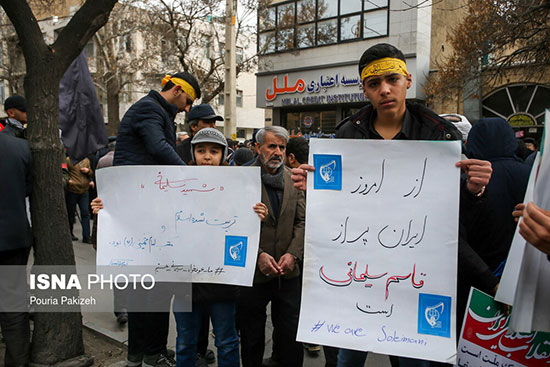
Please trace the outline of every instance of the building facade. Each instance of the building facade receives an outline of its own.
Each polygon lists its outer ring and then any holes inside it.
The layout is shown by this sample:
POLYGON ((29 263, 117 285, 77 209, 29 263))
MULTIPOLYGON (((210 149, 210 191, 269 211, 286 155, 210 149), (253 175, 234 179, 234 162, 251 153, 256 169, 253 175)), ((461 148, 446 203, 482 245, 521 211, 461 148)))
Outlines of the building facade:
MULTIPOLYGON (((500 117, 508 121, 513 128, 518 138, 529 137, 540 139, 544 128, 544 110, 550 107, 550 68, 543 73, 535 76, 520 65, 509 68, 499 75, 495 76, 495 67, 491 65, 489 56, 486 61, 478 79, 471 82, 453 96, 436 95, 429 107, 439 113, 456 113, 464 115, 472 122, 484 117, 500 117)), ((438 68, 447 58, 452 57, 454 50, 448 39, 452 31, 458 28, 460 23, 467 14, 466 0, 442 0, 432 9, 432 26, 430 68, 430 78, 438 78, 438 68)))
MULTIPOLYGON (((164 73, 175 73, 181 70, 181 66, 177 52, 178 42, 182 42, 189 31, 184 26, 186 22, 180 22, 181 29, 156 29, 152 31, 143 26, 147 20, 147 10, 119 3, 113 11, 108 23, 89 41, 84 50, 88 60, 88 65, 96 86, 97 94, 109 135, 116 135, 118 128, 118 121, 132 104, 147 94, 150 89, 160 90, 164 73)), ((223 46, 224 22, 214 16, 203 20, 199 19, 195 22, 192 37, 193 41, 186 55, 193 59, 189 63, 204 62, 201 72, 210 68, 209 62, 213 60, 218 65, 213 80, 223 82, 223 46)), ((264 111, 256 106, 255 92, 256 88, 255 68, 246 68, 237 77, 237 135, 239 140, 250 139, 255 130, 264 127, 264 111)), ((4 28, 0 38, 2 60, 2 66, 6 68, 10 66, 13 70, 10 75, 0 75, 0 93, 1 101, 15 93, 24 94, 22 83, 25 73, 24 59, 21 50, 15 47, 7 47, 10 39, 12 44, 16 44, 17 40, 13 29, 4 28), (19 62, 8 65, 10 60, 21 60, 19 62)), ((40 6, 40 2, 32 7, 47 44, 53 43, 59 34, 82 4, 83 0, 60 0, 50 7, 40 6)), ((255 54, 256 40, 255 34, 241 36, 237 43, 241 58, 250 58, 255 54), (252 46, 245 47, 241 44, 252 39, 252 46)), ((208 101, 221 116, 224 112, 223 89, 221 94, 208 101)), ((186 129, 186 114, 178 114, 176 120, 178 132, 186 129)), ((216 89, 217 83, 210 83, 210 89, 216 89)), ((223 132, 223 121, 217 127, 223 132)))
POLYGON ((355 112, 367 103, 362 92, 358 69, 358 60, 365 50, 376 43, 385 42, 395 45, 405 54, 408 70, 413 74, 413 83, 407 94, 407 99, 420 101, 424 100, 423 84, 429 71, 430 57, 431 7, 415 7, 413 2, 407 5, 402 1, 380 0, 369 1, 353 0, 293 0, 289 1, 272 1, 268 7, 260 12, 258 18, 259 38, 259 70, 257 76, 256 103, 258 107, 272 109, 272 124, 285 126, 291 133, 309 136, 332 136, 338 122, 355 112))
MULTIPOLYGON (((338 122, 356 111, 367 103, 361 89, 357 64, 361 55, 368 47, 381 42, 393 44, 405 54, 408 70, 412 75, 413 83, 407 94, 408 100, 426 103, 425 88, 428 78, 437 74, 437 65, 454 51, 448 41, 448 36, 465 15, 465 0, 418 1, 385 0, 272 0, 269 5, 258 13, 258 36, 259 68, 257 76, 256 105, 272 112, 272 124, 284 126, 293 134, 312 136, 332 135, 338 122)), ((550 107, 550 72, 542 78, 526 74, 520 66, 507 71, 497 83, 487 83, 492 68, 487 68, 481 76, 454 96, 435 98, 429 106, 437 113, 457 113, 466 115, 471 122, 483 117, 499 116, 510 122, 519 137, 526 136, 540 137, 544 121, 544 109, 550 107)))

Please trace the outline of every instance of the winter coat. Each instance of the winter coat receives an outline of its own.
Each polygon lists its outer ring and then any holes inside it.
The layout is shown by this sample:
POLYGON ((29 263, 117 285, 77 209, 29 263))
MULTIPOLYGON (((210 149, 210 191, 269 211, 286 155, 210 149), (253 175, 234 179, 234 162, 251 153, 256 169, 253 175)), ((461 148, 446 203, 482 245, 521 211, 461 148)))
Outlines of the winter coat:
POLYGON ((473 230, 468 236, 470 244, 482 257, 492 270, 497 269, 508 253, 516 227, 516 223, 511 214, 517 204, 523 202, 531 167, 515 155, 518 146, 513 129, 503 118, 487 118, 479 120, 472 128, 466 145, 468 157, 478 159, 487 160, 492 163, 493 172, 487 188, 488 206, 488 214, 477 219, 477 230, 473 230))
POLYGON ((66 159, 70 182, 68 182, 67 187, 67 191, 77 194, 83 194, 89 191, 90 185, 90 181, 93 176, 93 172, 91 168, 89 159, 85 158, 81 161, 73 165, 69 157, 66 158, 66 159), (80 168, 88 168, 88 173, 83 173, 80 168))
POLYGON ((15 124, 20 122, 12 123, 9 118, 5 120, 0 120, 0 132, 3 133, 10 135, 17 138, 26 139, 26 129, 20 127, 15 124))
POLYGON ((175 116, 178 111, 177 106, 169 103, 157 92, 152 90, 147 95, 131 106, 122 119, 116 140, 117 142, 114 159, 113 166, 128 165, 183 165, 186 163, 174 152, 176 139, 174 121, 175 116))
POLYGON ((32 243, 32 236, 27 215, 25 198, 31 193, 31 167, 32 159, 30 150, 27 141, 11 136, 8 134, 0 133, 0 173, 2 180, 0 187, 0 235, 0 251, 6 251, 29 247, 32 243))
MULTIPOLYGON (((458 258, 458 282, 472 286, 489 293, 496 285, 498 281, 482 258, 474 251, 467 241, 468 227, 463 219, 473 213, 478 212, 482 204, 483 198, 477 198, 466 189, 466 182, 462 179, 461 188, 458 258)), ((406 102, 407 111, 401 132, 397 135, 396 139, 407 140, 462 140, 462 135, 452 123, 439 116, 427 108, 419 104, 406 102)), ((365 139, 382 139, 374 129, 374 121, 376 117, 376 112, 370 104, 337 125, 336 138, 365 139)))
POLYGON ((191 144, 192 138, 188 138, 176 146, 175 150, 178 155, 185 163, 189 164, 192 160, 191 151, 192 147, 191 144))
MULTIPOLYGON (((453 124, 442 118, 427 108, 419 104, 406 102, 406 106, 407 110, 402 131, 398 135, 397 139, 402 140, 462 140, 462 135, 453 124)), ((373 123, 376 116, 376 112, 371 105, 363 108, 355 114, 345 119, 337 125, 336 138, 361 139, 382 139, 375 131, 373 127, 373 123)))
MULTIPOLYGON (((296 257, 296 263, 294 269, 281 277, 288 279, 294 278, 299 276, 301 272, 299 264, 303 260, 305 227, 305 197, 303 192, 295 189, 291 177, 291 172, 289 168, 284 165, 284 190, 280 210, 279 217, 275 218, 272 206, 265 186, 262 182, 262 190, 261 201, 267 206, 269 214, 261 224, 259 250, 258 256, 264 251, 273 257, 278 262, 283 254, 289 253, 296 257)), ((256 265, 254 280, 254 284, 270 282, 273 278, 263 274, 256 265)), ((253 165, 260 166, 259 158, 253 165)))

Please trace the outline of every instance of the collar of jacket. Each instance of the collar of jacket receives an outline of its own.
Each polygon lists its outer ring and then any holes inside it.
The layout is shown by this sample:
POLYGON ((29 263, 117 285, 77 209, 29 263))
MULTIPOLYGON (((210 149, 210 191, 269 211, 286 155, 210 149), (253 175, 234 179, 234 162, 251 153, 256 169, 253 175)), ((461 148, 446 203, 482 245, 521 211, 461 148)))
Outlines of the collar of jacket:
POLYGON ((148 95, 149 97, 154 99, 156 101, 168 112, 170 116, 171 116, 173 120, 178 112, 178 108, 177 106, 166 101, 166 99, 158 92, 154 90, 151 90, 148 95))
MULTIPOLYGON (((441 134, 445 138, 444 140, 461 140, 461 134, 452 123, 439 116, 434 112, 422 105, 417 103, 406 101, 406 109, 410 114, 411 119, 418 123, 422 124, 423 129, 429 130, 436 134, 441 134)), ((368 124, 371 116, 374 110, 371 104, 369 104, 353 115, 340 122, 336 128, 337 130, 348 121, 350 121, 352 126, 361 131, 364 136, 370 136, 368 124)), ((411 126, 409 126, 407 130, 411 131, 411 126)), ((414 139, 416 137, 408 137, 414 139)))
POLYGON ((19 121, 15 119, 11 118, 9 118, 5 121, 8 121, 6 122, 19 130, 24 130, 24 128, 23 124, 19 121))

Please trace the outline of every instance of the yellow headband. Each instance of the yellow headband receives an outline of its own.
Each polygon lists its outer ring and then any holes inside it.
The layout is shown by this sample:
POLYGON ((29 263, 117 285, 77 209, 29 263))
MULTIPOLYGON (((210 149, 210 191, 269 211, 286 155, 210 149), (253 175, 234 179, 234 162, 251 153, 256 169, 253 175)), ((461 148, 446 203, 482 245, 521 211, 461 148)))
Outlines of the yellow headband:
POLYGON ((180 86, 182 90, 194 99, 196 99, 196 94, 195 90, 189 83, 182 79, 176 77, 176 78, 171 77, 170 75, 166 75, 161 82, 161 86, 164 87, 169 81, 173 83, 175 85, 180 86))
POLYGON ((408 77, 408 70, 407 72, 405 61, 395 58, 386 57, 381 59, 376 60, 370 63, 364 67, 361 73, 361 81, 364 81, 367 77, 381 75, 389 73, 397 73, 408 77))

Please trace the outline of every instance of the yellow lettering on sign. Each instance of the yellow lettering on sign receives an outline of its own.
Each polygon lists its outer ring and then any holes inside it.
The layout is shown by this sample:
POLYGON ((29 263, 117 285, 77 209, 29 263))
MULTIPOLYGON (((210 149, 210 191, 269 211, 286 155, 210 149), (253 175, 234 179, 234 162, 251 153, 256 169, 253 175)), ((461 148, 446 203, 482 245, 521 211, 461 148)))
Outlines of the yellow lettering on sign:
POLYGON ((528 115, 522 114, 518 114, 511 117, 510 117, 509 121, 508 121, 510 125, 514 127, 525 126, 532 126, 536 125, 536 124, 532 117, 528 115))

